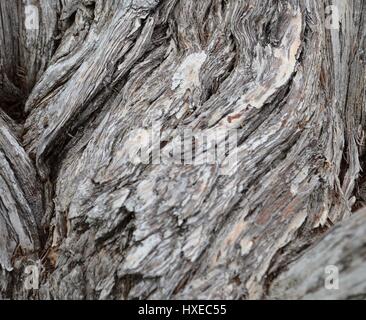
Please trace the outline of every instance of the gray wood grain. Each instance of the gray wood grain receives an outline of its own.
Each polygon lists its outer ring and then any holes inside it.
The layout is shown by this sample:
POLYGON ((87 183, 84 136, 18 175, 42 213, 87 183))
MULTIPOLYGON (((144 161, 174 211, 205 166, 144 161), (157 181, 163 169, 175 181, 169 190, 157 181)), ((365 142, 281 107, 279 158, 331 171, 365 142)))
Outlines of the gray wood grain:
MULTIPOLYGON (((329 29, 328 1, 298 0, 114 0, 33 0, 41 16, 39 30, 27 30, 24 25, 24 2, 2 0, 0 6, 0 94, 3 113, 0 133, 1 191, 0 200, 7 203, 0 207, 0 257, 3 270, 15 270, 0 274, 0 298, 110 299, 155 298, 252 299, 266 298, 271 284, 285 268, 321 239, 328 229, 351 216, 354 209, 362 206, 365 112, 365 62, 366 8, 363 0, 332 1, 339 10, 340 22, 336 29, 329 29), (220 165, 133 164, 128 161, 129 150, 139 141, 133 130, 151 127, 156 122, 163 123, 164 149, 169 151, 177 137, 177 129, 212 135, 220 129, 236 129, 240 140, 237 148, 238 161, 233 175, 220 175, 220 165), (21 276, 25 260, 37 254, 44 267, 40 290, 30 293, 23 288, 21 276), (21 255, 15 255, 15 246, 22 247, 21 255), (26 76, 15 75, 18 67, 26 76), (17 216, 20 223, 8 220, 17 216)), ((303 296, 301 287, 290 292, 295 296, 303 296)))

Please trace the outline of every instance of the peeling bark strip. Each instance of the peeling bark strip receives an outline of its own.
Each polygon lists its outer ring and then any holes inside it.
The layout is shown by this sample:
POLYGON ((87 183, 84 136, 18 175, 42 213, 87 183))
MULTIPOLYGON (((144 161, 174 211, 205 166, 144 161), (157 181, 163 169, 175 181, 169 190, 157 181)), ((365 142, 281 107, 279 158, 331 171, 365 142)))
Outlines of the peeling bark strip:
POLYGON ((37 184, 36 173, 30 160, 24 150, 19 144, 8 128, 0 113, 0 162, 1 166, 0 177, 0 226, 1 230, 0 237, 0 264, 1 268, 11 272, 12 268, 11 260, 18 246, 30 253, 39 249, 39 238, 37 227, 37 219, 40 220, 42 211, 39 185, 37 184))
POLYGON ((222 299, 364 297, 365 287, 356 287, 356 280, 363 278, 364 214, 355 213, 354 219, 339 225, 364 204, 366 197, 365 160, 366 3, 362 0, 317 1, 313 0, 36 0, 26 1, 0 0, 0 298, 75 299, 179 299, 183 298, 222 299), (129 163, 129 150, 140 142, 134 130, 150 128, 156 122, 163 124, 164 142, 160 148, 169 150, 182 129, 209 136, 222 129, 236 129, 239 142, 235 150, 238 159, 234 175, 221 175, 219 166, 211 163, 195 165, 129 163), (321 271, 330 260, 346 273, 338 294, 330 294, 320 285, 321 271), (24 268, 37 259, 42 268, 39 291, 24 287, 24 268), (336 11, 339 21, 331 20, 329 5, 336 11), (314 266, 314 274, 307 279, 309 265, 314 266), (329 235, 321 241, 323 234, 333 228, 329 235))
POLYGON ((366 239, 365 235, 366 223, 366 211, 362 211, 343 223, 338 225, 323 239, 307 252, 284 272, 271 284, 270 293, 270 298, 291 299, 366 299, 366 274, 365 269, 366 249, 366 239), (327 278, 331 276, 334 269, 334 280, 340 283, 333 283, 340 289, 327 290, 326 286, 327 278), (327 273, 327 269, 333 271, 327 273), (333 270, 328 267, 335 267, 333 270))

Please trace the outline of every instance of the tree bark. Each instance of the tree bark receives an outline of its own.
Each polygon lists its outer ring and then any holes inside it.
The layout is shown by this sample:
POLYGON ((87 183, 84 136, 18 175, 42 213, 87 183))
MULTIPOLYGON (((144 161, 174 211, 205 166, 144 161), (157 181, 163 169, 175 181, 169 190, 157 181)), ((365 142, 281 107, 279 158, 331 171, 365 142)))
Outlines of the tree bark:
POLYGON ((343 299, 365 299, 366 285, 365 259, 366 257, 366 239, 365 235, 366 221, 366 210, 353 216, 350 220, 338 225, 318 243, 317 243, 299 259, 288 267, 283 273, 270 284, 269 296, 273 299, 343 299), (325 286, 325 266, 330 267, 336 267, 336 272, 339 278, 334 291, 325 286))
MULTIPOLYGON (((365 286, 356 284, 366 278, 361 264, 365 262, 365 213, 358 213, 366 198, 365 154, 366 6, 365 1, 265 0, 1 0, 0 9, 0 298, 60 299, 215 299, 334 298, 366 297, 365 286), (183 129, 210 137, 221 130, 235 130, 239 142, 230 150, 237 158, 224 175, 225 159, 214 163, 179 163, 168 158, 183 129), (129 156, 136 145, 146 144, 144 134, 136 134, 136 129, 147 129, 160 122, 164 143, 158 146, 170 161, 159 163, 131 163, 129 156), (334 293, 323 288, 324 268, 334 264, 339 266, 341 290, 334 293), (35 262, 42 270, 39 290, 28 290, 24 287, 25 267, 35 262), (27 8, 30 4, 38 11, 38 28, 29 28, 27 8), (330 4, 340 21, 328 13, 330 4)), ((218 146, 207 146, 196 151, 196 159, 204 156, 218 146)))

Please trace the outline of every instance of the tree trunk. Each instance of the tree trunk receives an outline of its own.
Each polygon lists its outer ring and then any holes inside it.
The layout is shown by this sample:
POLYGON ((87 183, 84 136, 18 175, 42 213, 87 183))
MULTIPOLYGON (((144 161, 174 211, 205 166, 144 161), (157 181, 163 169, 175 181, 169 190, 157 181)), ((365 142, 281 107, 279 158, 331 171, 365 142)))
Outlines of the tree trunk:
POLYGON ((0 298, 63 299, 174 299, 349 298, 365 297, 366 287, 357 283, 366 277, 361 265, 366 261, 365 242, 366 215, 358 212, 366 198, 365 154, 366 4, 364 0, 335 1, 291 0, 0 0, 0 298), (223 158, 199 162, 218 148, 228 145, 227 136, 206 144, 195 137, 202 135, 209 139, 221 132, 235 132, 236 144, 230 144, 223 158), (190 162, 188 149, 181 150, 182 161, 177 161, 174 151, 182 132, 192 132, 194 156, 190 162), (340 289, 334 293, 324 287, 325 270, 331 264, 339 268, 340 289), (39 289, 28 290, 24 283, 27 277, 26 267, 35 264, 41 269, 39 289), (147 132, 158 123, 162 140, 151 146, 147 132), (150 161, 142 161, 142 154, 134 152, 140 145, 147 150, 150 161), (164 155, 164 162, 154 158, 157 149, 164 155))

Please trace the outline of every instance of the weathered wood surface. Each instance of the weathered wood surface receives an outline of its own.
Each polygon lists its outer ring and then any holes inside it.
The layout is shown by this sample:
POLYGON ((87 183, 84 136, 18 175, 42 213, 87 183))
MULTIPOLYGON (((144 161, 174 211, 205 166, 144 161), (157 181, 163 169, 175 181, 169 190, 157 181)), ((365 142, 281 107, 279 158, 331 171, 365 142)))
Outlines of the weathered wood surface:
POLYGON ((271 284, 269 296, 273 299, 366 299, 366 274, 365 270, 366 250, 366 210, 356 214, 350 219, 341 224, 338 224, 329 234, 294 263, 284 272, 271 284), (325 270, 324 266, 336 266, 338 269, 339 282, 338 284, 339 290, 330 290, 325 287, 325 270))
MULTIPOLYGON (((366 3, 361 0, 337 0, 332 3, 339 9, 339 26, 330 30, 326 11, 329 1, 301 0, 37 0, 29 1, 39 9, 40 27, 36 31, 25 28, 25 1, 2 0, 0 4, 0 91, 2 114, 0 137, 0 264, 0 298, 128 299, 135 298, 214 298, 253 299, 270 297, 271 285, 287 266, 301 255, 335 224, 350 217, 353 211, 364 205, 364 155, 366 51, 366 3), (128 160, 129 148, 140 142, 133 129, 150 127, 155 122, 162 122, 167 151, 172 146, 177 128, 210 134, 222 128, 238 129, 237 166, 234 175, 220 175, 219 165, 131 164, 128 160), (44 268, 40 291, 32 292, 23 289, 22 274, 27 259, 41 259, 44 268)), ((307 297, 301 287, 288 292, 297 297, 307 297)), ((287 297, 286 293, 273 289, 276 296, 287 297)))

